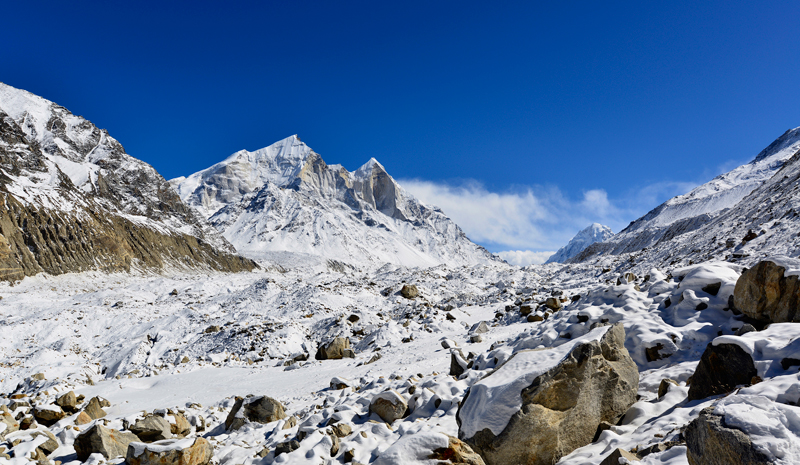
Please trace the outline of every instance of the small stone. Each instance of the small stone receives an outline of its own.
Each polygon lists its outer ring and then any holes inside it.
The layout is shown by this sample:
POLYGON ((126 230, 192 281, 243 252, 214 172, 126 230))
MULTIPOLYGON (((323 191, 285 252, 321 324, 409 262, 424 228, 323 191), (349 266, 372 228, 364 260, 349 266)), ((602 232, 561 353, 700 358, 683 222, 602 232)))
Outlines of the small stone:
POLYGON ((212 326, 207 327, 204 333, 213 333, 218 332, 222 329, 217 325, 210 325, 212 326))
POLYGON ((679 386, 679 383, 675 380, 666 378, 661 380, 658 390, 658 398, 661 398, 669 392, 670 386, 674 385, 675 386, 679 386))
POLYGON ((408 406, 405 400, 397 391, 390 389, 375 396, 370 403, 369 411, 378 415, 384 421, 389 424, 400 418, 404 417, 408 409, 408 406))
POLYGON ((473 343, 478 343, 483 342, 483 338, 482 337, 480 334, 474 334, 470 336, 470 342, 473 343))
POLYGON ((618 465, 622 463, 630 463, 637 462, 641 459, 635 454, 629 452, 623 449, 617 448, 602 461, 599 465, 618 465), (622 459, 626 460, 623 462, 622 459))
POLYGON ((290 429, 296 426, 297 426, 298 420, 296 416, 290 416, 285 422, 282 428, 283 430, 290 429))
POLYGON ((56 400, 56 404, 60 406, 64 411, 71 413, 77 411, 77 399, 73 390, 69 392, 61 396, 56 400))

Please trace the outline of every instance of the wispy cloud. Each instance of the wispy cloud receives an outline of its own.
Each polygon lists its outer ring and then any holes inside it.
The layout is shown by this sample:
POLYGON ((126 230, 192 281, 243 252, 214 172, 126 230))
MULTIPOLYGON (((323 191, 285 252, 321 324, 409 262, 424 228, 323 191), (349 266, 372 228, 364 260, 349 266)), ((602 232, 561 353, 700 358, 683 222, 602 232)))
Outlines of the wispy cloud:
POLYGON ((579 199, 570 199, 557 188, 534 185, 528 186, 514 186, 502 192, 492 192, 479 182, 471 180, 457 184, 442 183, 416 179, 408 179, 397 181, 409 192, 426 204, 438 206, 462 228, 470 239, 489 248, 511 263, 522 265, 544 262, 556 250, 566 244, 578 231, 595 222, 609 226, 616 232, 641 215, 667 198, 686 192, 696 185, 692 183, 666 182, 653 184, 634 190, 619 199, 611 199, 603 188, 584 191, 579 199))
POLYGON ((527 250, 509 250, 507 251, 503 251, 496 253, 504 260, 511 264, 519 266, 525 266, 533 264, 542 264, 551 256, 556 252, 554 251, 548 251, 538 252, 527 250))

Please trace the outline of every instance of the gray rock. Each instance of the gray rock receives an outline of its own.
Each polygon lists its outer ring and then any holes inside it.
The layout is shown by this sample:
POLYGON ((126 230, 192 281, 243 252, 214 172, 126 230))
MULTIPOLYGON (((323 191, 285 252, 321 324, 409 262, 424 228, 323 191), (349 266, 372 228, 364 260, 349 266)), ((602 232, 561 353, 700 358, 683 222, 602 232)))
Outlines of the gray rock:
POLYGON ((350 348, 350 342, 348 338, 340 337, 336 337, 325 345, 321 345, 318 350, 315 357, 317 360, 340 359, 345 358, 345 351, 348 350, 352 351, 350 348))
POLYGON ((237 398, 235 404, 226 419, 225 424, 227 429, 231 431, 237 430, 243 426, 246 420, 264 424, 286 418, 284 406, 278 401, 272 398, 265 396, 256 396, 258 397, 241 398, 237 398))
POLYGON ((453 376, 459 377, 467 370, 468 362, 464 358, 463 354, 460 349, 451 349, 451 359, 450 370, 449 374, 453 376))
POLYGON ((756 331, 756 329, 753 325, 745 323, 739 328, 737 330, 735 334, 738 336, 741 336, 750 332, 756 331))
POLYGON ((46 430, 42 432, 38 431, 31 434, 31 438, 35 438, 39 436, 46 436, 48 439, 37 447, 42 453, 46 457, 53 453, 59 446, 57 438, 50 431, 46 430))
POLYGON ((472 326, 470 330, 470 333, 477 334, 481 334, 486 333, 489 331, 489 327, 486 322, 487 321, 480 321, 472 326))
POLYGON ((69 392, 59 397, 56 401, 56 405, 60 406, 65 412, 73 413, 77 411, 77 399, 74 391, 69 391, 69 392))
POLYGON ((591 443, 601 422, 615 423, 636 400, 639 377, 637 367, 625 348, 625 333, 621 324, 615 324, 597 341, 588 341, 577 345, 560 364, 534 379, 529 387, 522 391, 522 408, 512 416, 505 429, 496 437, 488 427, 470 437, 465 437, 461 428, 460 409, 471 401, 468 392, 464 399, 456 417, 459 424, 459 437, 470 445, 490 465, 523 463, 533 465, 550 465, 579 447, 591 443))
POLYGON ((691 383, 688 394, 688 400, 704 399, 709 396, 727 393, 733 391, 739 385, 750 385, 757 373, 754 363, 750 355, 737 345, 733 344, 717 344, 709 343, 701 358, 694 373, 691 378, 691 383))
POLYGON ((754 448, 750 438, 740 430, 726 427, 724 423, 724 417, 713 412, 713 406, 701 411, 699 417, 693 421, 684 429, 683 434, 686 440, 687 452, 687 459, 691 465, 765 465, 775 463, 772 459, 754 448))
POLYGON ((621 463, 631 463, 640 461, 640 458, 638 456, 623 449, 618 448, 611 452, 599 465, 618 465, 621 463), (625 459, 627 462, 621 462, 620 459, 625 459))
POLYGON ((416 285, 403 285, 403 286, 400 292, 403 297, 407 299, 414 299, 419 296, 419 292, 416 285))
POLYGON ((178 440, 164 440, 149 444, 136 443, 128 445, 126 456, 127 465, 208 465, 213 457, 213 447, 205 438, 196 438, 191 446, 182 448, 172 447, 178 440))
POLYGON ((352 428, 349 424, 343 423, 336 423, 331 428, 333 434, 340 438, 344 438, 348 436, 352 433, 352 428))
POLYGON ((300 444, 297 440, 291 440, 289 441, 277 444, 275 451, 275 455, 276 457, 284 453, 289 453, 300 448, 300 444))
POLYGON ((82 410, 93 420, 95 420, 106 416, 106 412, 102 408, 103 404, 108 404, 105 406, 110 406, 107 400, 97 397, 93 397, 88 403, 86 407, 82 410))
POLYGON ((144 418, 136 421, 135 424, 129 427, 130 431, 138 436, 141 441, 146 442, 153 442, 172 438, 171 425, 165 418, 158 415, 148 415, 144 418))
POLYGON ((97 423, 76 437, 74 446, 78 459, 85 462, 92 453, 100 453, 107 459, 112 459, 119 456, 125 456, 127 451, 128 445, 132 442, 138 442, 139 438, 135 434, 128 432, 122 432, 115 430, 106 428, 98 424, 97 423))
POLYGON ((737 309, 750 318, 767 322, 800 322, 800 283, 797 276, 784 277, 785 268, 770 261, 763 261, 743 272, 737 281, 734 292, 734 301, 737 309))

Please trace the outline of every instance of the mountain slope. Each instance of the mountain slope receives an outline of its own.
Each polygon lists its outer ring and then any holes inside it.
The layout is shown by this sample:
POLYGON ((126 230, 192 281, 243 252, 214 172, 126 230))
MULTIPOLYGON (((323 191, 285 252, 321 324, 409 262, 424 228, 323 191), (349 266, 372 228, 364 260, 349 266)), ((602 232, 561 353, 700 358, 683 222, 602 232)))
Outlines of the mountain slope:
POLYGON ((426 206, 404 191, 374 158, 353 173, 338 165, 327 165, 320 156, 294 135, 268 147, 252 152, 240 151, 214 166, 185 178, 171 180, 183 200, 207 218, 245 256, 262 260, 286 251, 315 255, 356 265, 392 263, 408 266, 431 266, 443 263, 458 265, 484 263, 498 259, 468 239, 457 225, 438 208, 426 206))
POLYGON ((14 279, 44 271, 52 274, 93 269, 128 270, 133 265, 159 268, 169 263, 193 266, 205 266, 220 270, 252 269, 255 264, 234 255, 235 251, 205 220, 184 204, 166 181, 149 165, 126 154, 120 143, 88 121, 49 101, 25 91, 0 83, 0 197, 7 209, 0 219, 0 279, 14 279))
POLYGON ((719 177, 685 195, 669 200, 629 226, 609 241, 592 245, 569 262, 575 263, 625 257, 632 262, 662 264, 695 263, 702 260, 719 259, 723 260, 738 259, 748 263, 757 257, 769 254, 786 254, 794 257, 800 254, 796 233, 800 227, 796 212, 800 209, 800 194, 797 189, 800 178, 800 127, 787 132, 758 155, 753 161, 719 177), (726 208, 714 210, 707 207, 723 197, 726 208), (693 209, 703 199, 717 199, 707 201, 702 209, 693 209), (669 217, 669 213, 678 211, 676 206, 683 206, 682 214, 669 217), (751 229, 757 237, 743 241, 751 229), (696 216, 688 216, 690 211, 701 213, 696 216))
POLYGON ((568 243, 549 258, 545 263, 563 263, 575 256, 592 244, 605 241, 611 238, 614 234, 612 230, 606 226, 596 223, 594 223, 576 234, 568 243))

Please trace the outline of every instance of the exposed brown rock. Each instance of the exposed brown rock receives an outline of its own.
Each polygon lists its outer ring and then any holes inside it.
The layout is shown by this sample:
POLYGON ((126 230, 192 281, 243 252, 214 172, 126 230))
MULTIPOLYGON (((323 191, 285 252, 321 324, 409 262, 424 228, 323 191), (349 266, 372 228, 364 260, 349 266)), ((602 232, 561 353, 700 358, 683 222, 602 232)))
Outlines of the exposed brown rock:
POLYGON ((181 448, 177 447, 177 440, 164 440, 149 444, 130 444, 127 449, 126 458, 127 465, 207 465, 213 457, 213 447, 205 438, 196 438, 190 446, 181 448))
POLYGON ((767 322, 800 322, 800 283, 797 276, 784 277, 785 268, 770 261, 763 261, 743 272, 737 281, 733 295, 736 308, 750 318, 767 322))

